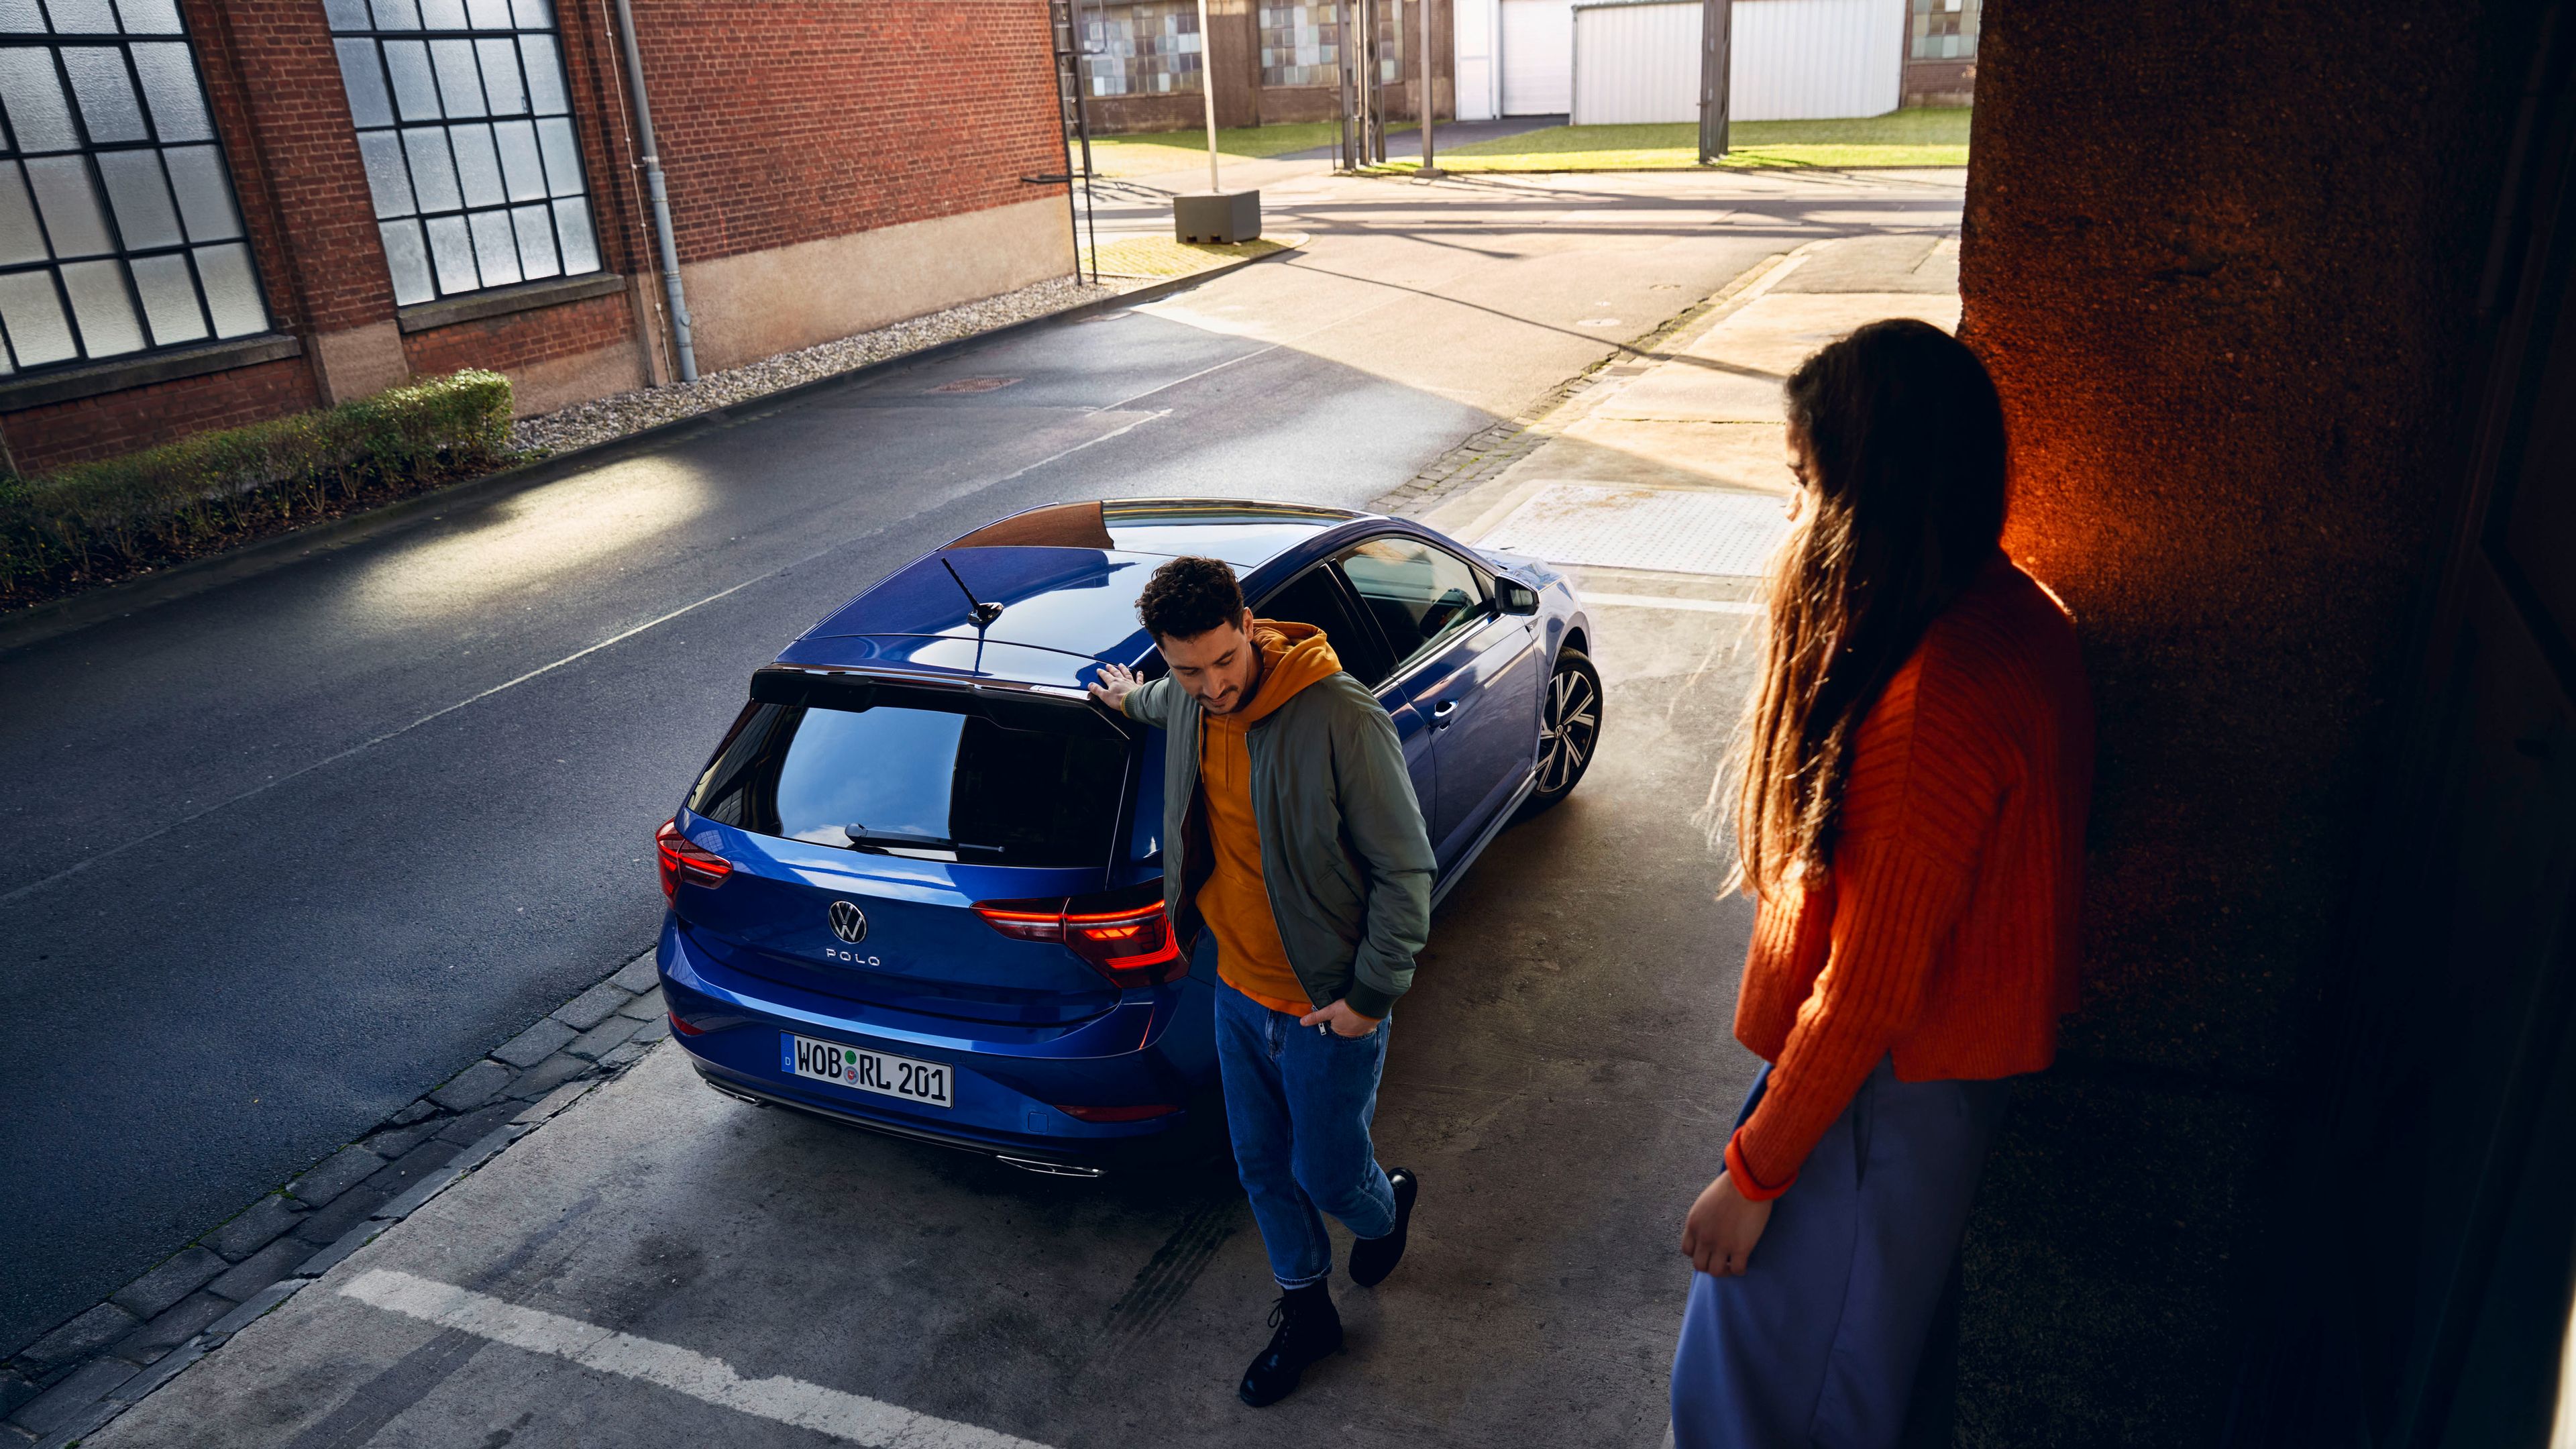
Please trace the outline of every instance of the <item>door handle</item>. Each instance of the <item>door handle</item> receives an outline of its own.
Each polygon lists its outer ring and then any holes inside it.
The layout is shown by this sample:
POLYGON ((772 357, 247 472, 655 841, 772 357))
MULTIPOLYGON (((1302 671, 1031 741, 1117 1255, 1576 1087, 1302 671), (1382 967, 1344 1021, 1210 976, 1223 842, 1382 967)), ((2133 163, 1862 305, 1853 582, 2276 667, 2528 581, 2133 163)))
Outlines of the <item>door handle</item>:
POLYGON ((1451 723, 1458 704, 1457 700, 1448 700, 1437 704, 1432 712, 1432 718, 1436 728, 1445 728, 1451 723))

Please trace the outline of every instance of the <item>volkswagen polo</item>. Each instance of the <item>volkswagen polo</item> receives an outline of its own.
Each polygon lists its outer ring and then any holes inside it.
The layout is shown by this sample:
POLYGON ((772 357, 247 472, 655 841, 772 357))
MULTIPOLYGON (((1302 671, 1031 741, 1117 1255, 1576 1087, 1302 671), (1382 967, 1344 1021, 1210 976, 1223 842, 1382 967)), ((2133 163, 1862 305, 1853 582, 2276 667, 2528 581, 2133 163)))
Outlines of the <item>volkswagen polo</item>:
POLYGON ((914 561, 834 611, 751 676, 748 701, 656 839, 666 914, 657 954, 676 1039, 715 1090, 1048 1171, 1081 1174, 1186 1150, 1222 1127, 1213 1092, 1212 966, 1178 941, 1161 905, 1161 736, 1093 703, 1084 688, 1107 662, 1159 671, 1133 605, 1152 568, 1178 554, 1213 556, 1234 566, 1258 615, 1321 626, 1348 670, 1373 688, 1396 725, 1441 868, 1435 906, 1507 823, 1560 801, 1581 780, 1599 738, 1600 694, 1585 611, 1565 578, 1534 560, 1477 552, 1407 519, 1272 503, 1148 500, 1049 506, 994 522, 914 561))

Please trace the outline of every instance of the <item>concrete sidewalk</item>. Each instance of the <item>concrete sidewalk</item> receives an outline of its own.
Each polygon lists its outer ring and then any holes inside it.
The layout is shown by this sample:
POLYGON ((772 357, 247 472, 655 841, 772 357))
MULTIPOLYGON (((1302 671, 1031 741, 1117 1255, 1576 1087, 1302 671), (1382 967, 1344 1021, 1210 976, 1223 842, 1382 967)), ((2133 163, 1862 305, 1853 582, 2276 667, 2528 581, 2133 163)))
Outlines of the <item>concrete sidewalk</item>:
POLYGON ((1822 345, 1873 319, 1912 316, 1954 330, 1959 316, 1956 235, 1919 233, 1827 240, 1796 249, 1755 270, 1638 360, 1612 364, 1535 427, 1544 440, 1493 480, 1441 501, 1426 521, 1481 545, 1535 553, 1562 564, 1635 567, 1637 548, 1651 535, 1671 571, 1745 576, 1746 553, 1764 554, 1786 525, 1761 523, 1795 485, 1785 466, 1781 388, 1789 373, 1822 345), (1715 536, 1676 539, 1703 519, 1715 536))

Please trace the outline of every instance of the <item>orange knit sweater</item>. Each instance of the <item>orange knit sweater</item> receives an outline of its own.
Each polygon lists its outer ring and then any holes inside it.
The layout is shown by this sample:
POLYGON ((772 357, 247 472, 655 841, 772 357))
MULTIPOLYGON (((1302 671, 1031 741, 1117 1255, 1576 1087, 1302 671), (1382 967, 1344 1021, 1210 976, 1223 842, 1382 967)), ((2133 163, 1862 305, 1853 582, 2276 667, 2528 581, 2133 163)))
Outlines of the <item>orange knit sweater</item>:
POLYGON ((2041 1070, 2053 1059, 2058 1018, 2075 1007, 2084 822, 2091 784, 2092 712, 2070 617, 2055 597, 2000 555, 1932 626, 1862 723, 1842 805, 1840 833, 1826 880, 1761 901, 1735 1013, 1737 1039, 1773 1065, 1763 1100, 1726 1146, 1726 1166, 1738 1190, 1757 1201, 1786 1191, 1810 1151, 1884 1056, 1902 1080, 1982 1080, 2041 1070))

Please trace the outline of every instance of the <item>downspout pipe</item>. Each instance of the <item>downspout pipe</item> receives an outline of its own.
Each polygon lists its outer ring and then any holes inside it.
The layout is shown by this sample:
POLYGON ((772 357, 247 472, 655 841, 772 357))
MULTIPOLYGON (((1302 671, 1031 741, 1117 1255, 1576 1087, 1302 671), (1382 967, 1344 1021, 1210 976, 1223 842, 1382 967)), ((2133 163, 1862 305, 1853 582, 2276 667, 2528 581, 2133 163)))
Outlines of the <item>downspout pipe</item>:
POLYGON ((659 162, 635 28, 629 0, 615 0, 641 153, 640 158, 649 197, 681 381, 696 382, 699 376, 694 355, 690 317, 684 295, 665 182, 659 162))

